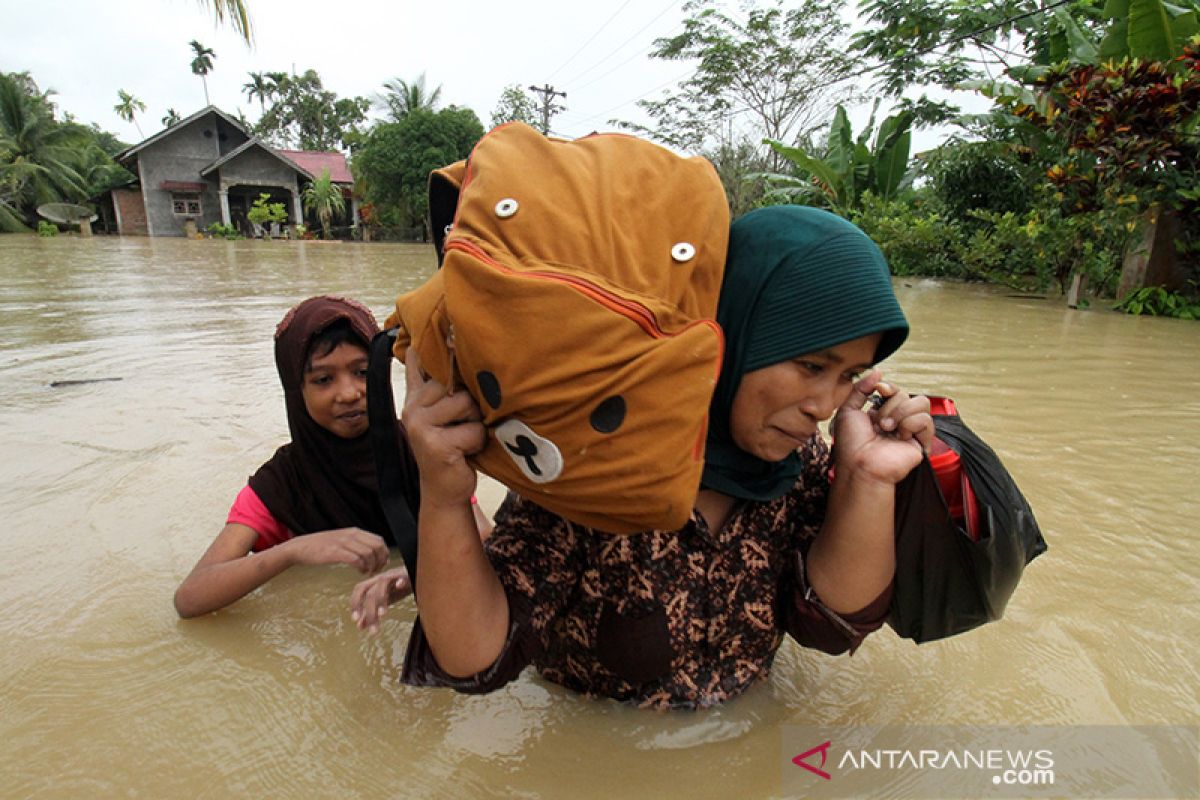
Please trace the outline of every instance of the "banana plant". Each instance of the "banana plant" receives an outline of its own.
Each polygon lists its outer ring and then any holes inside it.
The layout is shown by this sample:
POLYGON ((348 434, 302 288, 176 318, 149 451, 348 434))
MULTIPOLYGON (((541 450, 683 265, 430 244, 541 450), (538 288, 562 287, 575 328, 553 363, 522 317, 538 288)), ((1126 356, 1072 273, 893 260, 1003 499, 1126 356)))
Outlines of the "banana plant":
POLYGON ((830 206, 836 212, 844 214, 859 207, 864 193, 868 191, 885 200, 893 198, 904 184, 907 175, 911 140, 912 112, 904 111, 886 118, 875 132, 874 120, 879 104, 877 100, 868 124, 855 138, 844 106, 838 106, 831 125, 824 155, 818 156, 803 149, 768 139, 763 141, 794 166, 801 176, 771 172, 764 176, 770 186, 768 198, 788 202, 816 202, 830 206), (874 143, 870 144, 874 132, 874 143))

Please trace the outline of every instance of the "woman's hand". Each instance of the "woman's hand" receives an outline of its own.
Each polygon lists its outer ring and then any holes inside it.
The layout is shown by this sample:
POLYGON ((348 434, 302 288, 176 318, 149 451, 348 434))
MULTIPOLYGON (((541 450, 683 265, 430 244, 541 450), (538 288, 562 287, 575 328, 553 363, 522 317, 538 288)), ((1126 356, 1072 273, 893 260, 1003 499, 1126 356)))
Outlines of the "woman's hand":
POLYGON ((388 606, 397 602, 410 594, 412 590, 406 568, 402 566, 381 573, 360 582, 353 589, 350 602, 352 619, 360 630, 367 630, 373 634, 378 632, 378 625, 388 606))
POLYGON ((935 432, 928 399, 922 396, 913 397, 894 385, 883 381, 880 370, 872 370, 858 381, 847 400, 838 411, 833 422, 835 468, 838 476, 865 478, 879 482, 893 484, 899 482, 918 464, 931 445, 935 432), (872 392, 884 399, 879 407, 867 406, 872 392))
POLYGON ((346 564, 354 567, 364 574, 372 574, 386 566, 389 556, 386 542, 378 535, 356 528, 344 528, 297 536, 277 546, 286 553, 291 564, 317 565, 328 564, 346 564))
POLYGON ((454 392, 422 373, 416 348, 409 346, 405 361, 406 393, 402 417, 412 449, 420 470, 423 506, 428 503, 445 506, 468 503, 476 487, 477 475, 466 458, 482 450, 486 442, 486 432, 481 422, 482 414, 475 402, 466 391, 454 392))

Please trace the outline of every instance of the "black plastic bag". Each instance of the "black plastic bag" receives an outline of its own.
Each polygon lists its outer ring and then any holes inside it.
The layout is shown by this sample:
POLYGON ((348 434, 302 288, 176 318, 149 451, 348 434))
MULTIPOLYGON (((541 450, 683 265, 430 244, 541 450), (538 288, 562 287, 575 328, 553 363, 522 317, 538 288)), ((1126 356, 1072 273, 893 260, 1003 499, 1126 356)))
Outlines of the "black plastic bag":
POLYGON ((889 624, 902 637, 921 643, 959 634, 1001 617, 1027 563, 1048 549, 1030 507, 996 454, 956 416, 934 415, 937 436, 958 455, 978 504, 978 541, 974 541, 950 513, 929 460, 925 460, 896 487, 896 576, 889 624))

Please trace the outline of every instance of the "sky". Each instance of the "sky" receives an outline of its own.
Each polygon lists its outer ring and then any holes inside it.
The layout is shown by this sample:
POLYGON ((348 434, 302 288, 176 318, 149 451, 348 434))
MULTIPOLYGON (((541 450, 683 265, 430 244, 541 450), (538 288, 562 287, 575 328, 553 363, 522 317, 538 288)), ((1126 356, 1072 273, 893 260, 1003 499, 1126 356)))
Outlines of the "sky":
MULTIPOLYGON (((54 89, 59 109, 86 123, 97 123, 130 144, 142 139, 134 125, 121 120, 113 109, 122 88, 147 104, 139 122, 146 137, 161 129, 168 107, 186 117, 206 104, 201 80, 190 72, 192 38, 215 50, 214 70, 207 76, 211 102, 234 115, 241 109, 252 122, 260 116, 258 101, 248 101, 242 88, 251 72, 317 70, 327 88, 341 97, 360 95, 373 99, 390 78, 412 81, 424 72, 429 88, 441 86, 441 104, 471 107, 487 128, 504 86, 550 85, 568 94, 557 101, 568 109, 552 120, 553 133, 573 137, 610 128, 610 118, 646 121, 635 104, 637 99, 656 98, 690 72, 688 64, 648 58, 654 39, 681 32, 684 0, 595 0, 589 3, 542 0, 410 2, 406 0, 346 0, 336 3, 301 0, 247 0, 256 39, 251 48, 228 26, 216 27, 211 11, 194 0, 44 0, 38 3, 6 2, 0 32, 0 71, 29 71, 42 89, 54 89)), ((935 144, 938 132, 918 133, 915 150, 935 144)), ((864 121, 870 109, 860 109, 851 116, 864 121)))

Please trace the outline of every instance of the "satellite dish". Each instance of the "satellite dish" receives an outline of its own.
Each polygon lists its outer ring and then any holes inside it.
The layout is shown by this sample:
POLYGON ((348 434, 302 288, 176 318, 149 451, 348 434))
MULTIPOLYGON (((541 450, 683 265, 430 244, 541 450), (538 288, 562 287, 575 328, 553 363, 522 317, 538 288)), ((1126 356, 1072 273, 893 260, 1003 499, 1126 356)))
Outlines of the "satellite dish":
POLYGON ((86 222, 91 223, 99 218, 89 207, 81 205, 57 202, 53 202, 37 206, 37 213, 52 222, 63 224, 80 224, 86 222))

